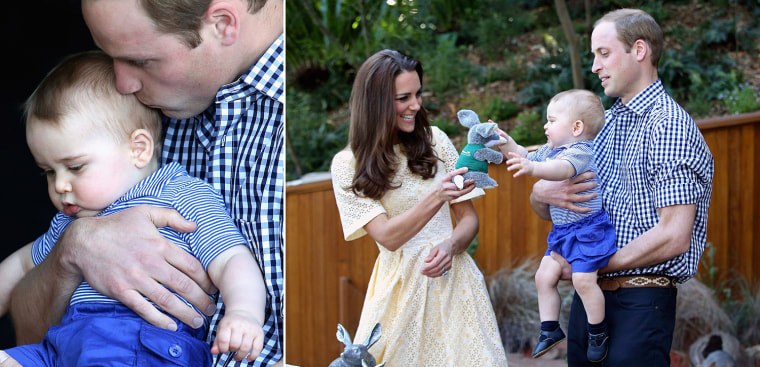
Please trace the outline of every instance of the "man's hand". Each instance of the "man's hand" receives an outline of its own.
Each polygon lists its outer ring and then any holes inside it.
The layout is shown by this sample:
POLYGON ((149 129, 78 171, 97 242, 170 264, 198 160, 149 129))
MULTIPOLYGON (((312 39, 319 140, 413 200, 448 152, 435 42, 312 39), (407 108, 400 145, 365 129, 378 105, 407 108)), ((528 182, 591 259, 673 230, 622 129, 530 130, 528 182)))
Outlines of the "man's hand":
POLYGON ((156 229, 168 226, 181 232, 192 232, 196 224, 186 221, 176 210, 142 205, 102 217, 82 218, 73 222, 59 241, 63 249, 61 260, 81 273, 94 289, 109 297, 120 301, 148 322, 162 328, 177 330, 175 322, 143 298, 145 296, 162 309, 188 325, 197 328, 203 325, 203 318, 163 286, 167 286, 210 316, 215 310, 215 306, 207 295, 215 290, 203 267, 197 259, 166 239, 156 229))
POLYGON ((580 207, 575 203, 588 201, 596 197, 596 193, 580 194, 578 193, 592 189, 597 185, 595 181, 581 182, 594 178, 595 174, 591 171, 587 171, 571 179, 562 181, 554 181, 540 180, 535 183, 531 195, 530 200, 535 212, 543 219, 550 220, 548 209, 549 205, 557 207, 564 208, 580 213, 587 213, 591 211, 591 208, 580 207))

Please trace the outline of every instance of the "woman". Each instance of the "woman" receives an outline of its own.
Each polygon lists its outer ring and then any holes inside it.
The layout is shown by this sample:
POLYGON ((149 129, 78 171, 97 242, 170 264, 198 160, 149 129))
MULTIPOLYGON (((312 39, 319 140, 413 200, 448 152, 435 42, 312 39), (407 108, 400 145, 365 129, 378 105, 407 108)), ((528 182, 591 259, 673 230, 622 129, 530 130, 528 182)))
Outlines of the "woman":
POLYGON ((482 275, 470 256, 464 252, 478 231, 478 217, 470 199, 485 194, 481 189, 475 189, 472 180, 468 180, 464 189, 458 190, 451 179, 454 175, 465 173, 467 168, 454 170, 459 154, 443 131, 429 125, 421 100, 422 67, 420 63, 391 50, 384 50, 370 57, 361 67, 356 77, 350 99, 351 119, 348 148, 335 155, 331 168, 334 189, 346 240, 352 240, 368 234, 376 241, 380 250, 369 284, 355 340, 365 340, 376 322, 382 325, 382 337, 370 350, 377 360, 389 366, 507 366, 506 357, 482 275), (456 228, 452 226, 450 209, 458 222, 456 228))

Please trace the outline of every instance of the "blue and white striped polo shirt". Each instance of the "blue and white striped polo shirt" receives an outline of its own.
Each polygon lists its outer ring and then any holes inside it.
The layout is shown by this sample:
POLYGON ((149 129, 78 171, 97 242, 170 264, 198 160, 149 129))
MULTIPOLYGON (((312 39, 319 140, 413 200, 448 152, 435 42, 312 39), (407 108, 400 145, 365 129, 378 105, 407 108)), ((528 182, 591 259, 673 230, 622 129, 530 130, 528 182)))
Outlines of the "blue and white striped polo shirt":
MULTIPOLYGON (((209 184, 192 177, 177 163, 172 163, 161 168, 137 184, 118 200, 98 214, 98 216, 109 215, 142 204, 146 204, 158 207, 175 209, 185 218, 198 224, 196 230, 189 233, 180 233, 168 227, 158 228, 162 235, 199 259, 206 270, 213 259, 222 252, 236 245, 246 245, 247 242, 228 215, 221 197, 209 184)), ((33 261, 36 266, 43 261, 64 231, 76 218, 59 212, 53 219, 49 230, 35 241, 32 250, 33 261)), ((83 281, 73 294, 70 304, 84 303, 119 303, 94 290, 87 282, 83 281)))
MULTIPOLYGON (((528 154, 526 158, 532 161, 541 162, 548 160, 559 159, 565 160, 572 164, 576 172, 575 176, 587 171, 597 172, 594 160, 593 142, 589 140, 577 141, 579 142, 569 143, 555 148, 551 148, 546 144, 540 147, 535 151, 528 154)), ((574 222, 597 213, 602 209, 602 199, 600 194, 598 196, 588 201, 575 203, 577 206, 591 208, 591 212, 587 213, 579 213, 563 208, 550 206, 550 213, 553 225, 562 225, 574 222)), ((599 191, 599 187, 598 176, 591 179, 597 181, 597 187, 578 193, 581 194, 594 193, 599 191)))
POLYGON ((625 105, 618 99, 606 113, 605 125, 595 140, 596 162, 601 183, 604 207, 616 229, 618 249, 623 247, 655 226, 660 220, 656 209, 674 205, 696 204, 696 215, 689 251, 661 264, 619 272, 613 275, 658 274, 676 277, 679 282, 684 282, 695 275, 705 246, 708 209, 711 195, 714 167, 713 158, 701 133, 692 118, 664 90, 661 81, 657 80, 625 105))

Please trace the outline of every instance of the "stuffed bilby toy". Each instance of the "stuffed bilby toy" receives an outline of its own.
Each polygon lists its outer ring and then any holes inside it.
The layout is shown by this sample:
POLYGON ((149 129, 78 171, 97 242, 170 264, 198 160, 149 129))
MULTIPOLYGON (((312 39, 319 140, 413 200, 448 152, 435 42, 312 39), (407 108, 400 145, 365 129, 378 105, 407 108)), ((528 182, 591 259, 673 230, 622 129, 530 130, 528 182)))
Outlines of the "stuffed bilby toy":
POLYGON ((499 164, 503 161, 503 156, 501 152, 491 149, 492 146, 506 143, 506 139, 502 137, 496 132, 497 124, 493 122, 480 122, 478 115, 473 110, 459 110, 457 115, 461 124, 469 129, 468 136, 468 143, 463 149, 457 162, 456 168, 468 167, 469 171, 463 175, 454 176, 452 179, 459 189, 463 189, 465 180, 472 178, 476 187, 486 189, 493 188, 498 186, 497 182, 488 175, 488 162, 499 164))

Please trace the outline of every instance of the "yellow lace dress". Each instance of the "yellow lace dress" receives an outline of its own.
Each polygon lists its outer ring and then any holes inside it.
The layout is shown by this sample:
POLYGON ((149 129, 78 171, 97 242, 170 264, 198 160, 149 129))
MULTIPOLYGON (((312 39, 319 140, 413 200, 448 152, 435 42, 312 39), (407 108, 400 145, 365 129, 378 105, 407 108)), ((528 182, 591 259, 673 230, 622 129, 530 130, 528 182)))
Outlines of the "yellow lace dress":
MULTIPOLYGON (((453 257, 451 270, 444 276, 433 278, 422 275, 420 271, 430 250, 452 234, 453 228, 449 205, 444 205, 418 234, 396 251, 390 251, 378 244, 380 252, 374 266, 363 307, 359 326, 355 336, 355 342, 365 342, 374 324, 381 323, 383 335, 370 351, 379 363, 386 362, 387 367, 416 366, 508 366, 492 306, 489 299, 482 274, 468 254, 464 252, 453 257)), ((334 157, 331 168, 334 189, 346 241, 365 236, 364 225, 377 216, 384 213, 390 218, 412 208, 420 198, 438 185, 445 173, 454 169, 459 154, 443 131, 433 127, 433 134, 436 153, 444 162, 439 162, 436 178, 424 180, 409 171, 405 157, 400 153, 399 168, 393 183, 402 183, 401 188, 390 191, 380 200, 359 197, 346 188, 351 185, 355 169, 355 161, 351 152, 345 149, 334 157)), ((483 190, 477 189, 457 201, 467 200, 484 195, 483 190)))

